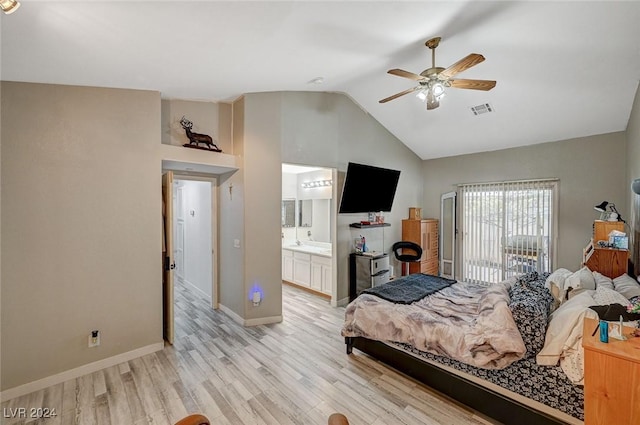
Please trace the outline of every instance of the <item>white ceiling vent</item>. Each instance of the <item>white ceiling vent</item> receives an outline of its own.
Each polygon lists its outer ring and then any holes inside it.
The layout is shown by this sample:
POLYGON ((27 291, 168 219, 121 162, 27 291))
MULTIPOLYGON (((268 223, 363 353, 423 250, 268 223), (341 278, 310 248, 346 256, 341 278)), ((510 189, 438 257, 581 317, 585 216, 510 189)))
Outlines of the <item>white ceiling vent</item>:
POLYGON ((472 111, 474 115, 480 115, 482 114, 494 112, 493 108, 490 104, 486 103, 484 104, 479 105, 472 107, 471 108, 471 112, 472 111))

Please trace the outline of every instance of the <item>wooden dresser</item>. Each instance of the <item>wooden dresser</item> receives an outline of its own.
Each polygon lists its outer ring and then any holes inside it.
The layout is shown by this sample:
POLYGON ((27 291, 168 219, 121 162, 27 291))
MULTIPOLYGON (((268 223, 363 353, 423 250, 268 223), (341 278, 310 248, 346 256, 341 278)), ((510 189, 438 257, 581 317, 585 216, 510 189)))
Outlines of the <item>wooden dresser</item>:
POLYGON ((439 266, 438 253, 438 219, 422 219, 418 220, 406 219, 402 221, 402 240, 417 243, 423 250, 421 262, 409 263, 409 273, 425 273, 434 275, 438 275, 439 266))
POLYGON ((624 222, 618 221, 610 222, 612 221, 595 220, 593 227, 593 240, 596 245, 598 241, 608 241, 610 232, 615 230, 623 232, 625 231, 624 226, 624 222))
POLYGON ((640 424, 640 338, 628 337, 633 328, 625 327, 623 333, 629 338, 626 342, 609 337, 609 343, 600 342, 598 333, 592 336, 593 331, 599 321, 591 319, 585 319, 583 333, 583 340, 585 376, 584 394, 585 402, 585 425, 635 425, 640 424))
POLYGON ((613 279, 626 273, 627 271, 628 258, 629 254, 628 250, 609 248, 601 248, 593 246, 593 252, 588 257, 584 263, 591 271, 597 271, 603 275, 613 279))
POLYGON ((596 220, 593 226, 593 237, 591 242, 583 251, 583 264, 587 266, 591 271, 597 271, 607 277, 615 278, 627 272, 629 252, 625 249, 605 248, 598 247, 597 241, 608 241, 608 235, 612 230, 624 231, 624 222, 612 222, 596 220))

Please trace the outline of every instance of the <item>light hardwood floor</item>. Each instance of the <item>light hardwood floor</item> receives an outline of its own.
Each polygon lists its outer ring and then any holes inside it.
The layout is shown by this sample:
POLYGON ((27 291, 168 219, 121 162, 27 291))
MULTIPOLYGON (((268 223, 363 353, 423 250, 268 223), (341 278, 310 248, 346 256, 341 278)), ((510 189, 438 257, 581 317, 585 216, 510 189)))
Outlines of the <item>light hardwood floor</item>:
POLYGON ((86 425, 121 424, 172 424, 190 413, 201 413, 209 417, 212 424, 230 425, 312 424, 325 425, 330 413, 343 412, 353 425, 418 424, 474 425, 487 423, 469 410, 450 401, 356 350, 348 357, 340 331, 345 308, 332 308, 325 299, 283 284, 283 322, 279 324, 243 328, 221 312, 210 309, 205 302, 177 284, 176 297, 176 340, 174 346, 167 346, 164 350, 2 403, 1 424, 81 424, 86 425), (54 408, 58 416, 48 419, 6 418, 13 408, 54 408))

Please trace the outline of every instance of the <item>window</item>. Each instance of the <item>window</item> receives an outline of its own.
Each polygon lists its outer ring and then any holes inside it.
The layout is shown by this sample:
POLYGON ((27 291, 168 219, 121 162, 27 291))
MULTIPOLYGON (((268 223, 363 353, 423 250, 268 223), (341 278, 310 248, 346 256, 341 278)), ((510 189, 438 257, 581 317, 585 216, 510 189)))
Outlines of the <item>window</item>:
POLYGON ((557 205, 556 198, 558 180, 540 180, 511 182, 468 184, 460 185, 462 204, 461 208, 462 240, 462 277, 464 281, 489 284, 499 282, 512 276, 532 271, 547 272, 552 270, 555 249, 557 205))

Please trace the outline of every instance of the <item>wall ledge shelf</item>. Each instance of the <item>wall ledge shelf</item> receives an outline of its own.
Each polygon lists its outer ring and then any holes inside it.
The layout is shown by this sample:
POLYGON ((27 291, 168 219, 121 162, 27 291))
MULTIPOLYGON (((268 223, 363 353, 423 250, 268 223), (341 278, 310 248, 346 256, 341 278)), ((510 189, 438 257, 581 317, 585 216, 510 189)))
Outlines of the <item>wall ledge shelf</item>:
POLYGON ((349 224, 349 227, 356 228, 370 228, 385 227, 389 227, 392 225, 389 223, 377 223, 367 224, 357 223, 358 222, 349 224))

